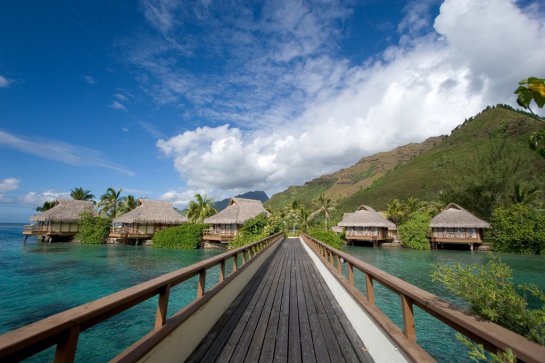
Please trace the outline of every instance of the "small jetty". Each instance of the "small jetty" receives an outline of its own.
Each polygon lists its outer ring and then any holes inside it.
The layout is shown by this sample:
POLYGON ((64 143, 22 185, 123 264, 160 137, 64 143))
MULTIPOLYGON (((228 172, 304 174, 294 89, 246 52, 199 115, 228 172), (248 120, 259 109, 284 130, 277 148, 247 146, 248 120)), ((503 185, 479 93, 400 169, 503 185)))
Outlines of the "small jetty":
POLYGON ((158 305, 151 318, 154 324, 150 331, 120 354, 112 358, 111 362, 255 362, 434 362, 434 358, 418 343, 417 319, 424 314, 430 315, 492 352, 513 351, 518 361, 536 363, 545 361, 545 348, 513 332, 461 310, 441 298, 330 246, 305 234, 295 238, 285 238, 283 234, 276 234, 136 285, 124 290, 49 317, 0 336, 0 361, 7 362, 23 360, 55 345, 55 362, 74 362, 80 333, 151 298, 158 305), (383 289, 377 289, 378 284, 399 296, 398 308, 402 321, 399 326, 386 315, 374 299, 383 289), (170 290, 181 284, 193 284, 196 288, 195 299, 179 311, 169 311, 170 290), (415 316, 415 306, 420 311, 415 316))

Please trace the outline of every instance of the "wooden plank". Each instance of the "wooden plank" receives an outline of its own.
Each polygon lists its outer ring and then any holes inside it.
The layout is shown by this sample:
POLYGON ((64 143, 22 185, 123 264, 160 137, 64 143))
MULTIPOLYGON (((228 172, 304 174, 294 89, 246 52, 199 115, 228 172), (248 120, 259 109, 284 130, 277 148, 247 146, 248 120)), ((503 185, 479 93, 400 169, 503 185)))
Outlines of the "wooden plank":
POLYGON ((405 335, 408 339, 412 341, 416 341, 415 323, 414 320, 413 304, 411 300, 407 297, 401 293, 400 297, 401 301, 401 305, 403 320, 404 329, 403 330, 405 335))
MULTIPOLYGON (((273 302, 270 316, 266 331, 264 340, 266 343, 262 348, 260 357, 259 362, 272 362, 274 357, 275 345, 276 338, 278 330, 279 321, 280 317, 280 313, 283 296, 285 281, 288 275, 285 273, 286 269, 284 267, 284 272, 277 288, 277 294, 276 294, 273 302)), ((286 260, 285 256, 282 260, 286 260)), ((287 264, 283 265, 287 267, 287 264)))
POLYGON ((311 269, 315 264, 305 255, 304 266, 305 267, 312 299, 314 303, 319 322, 322 329, 322 332, 324 339, 327 343, 327 349, 332 360, 333 361, 337 361, 342 357, 343 357, 341 348, 336 339, 335 333, 328 318, 328 312, 325 308, 318 294, 317 287, 315 280, 317 278, 316 273, 313 273, 311 269))
MULTIPOLYGON (((302 283, 308 315, 310 328, 314 347, 316 360, 318 363, 336 361, 334 356, 332 361, 326 347, 326 343, 319 320, 320 318, 317 313, 315 305, 312 298, 311 289, 308 281, 309 277, 305 269, 305 273, 301 273, 302 279, 302 283)), ((303 266, 308 263, 312 263, 309 258, 308 260, 303 257, 302 262, 303 266)))
MULTIPOLYGON (((206 362, 213 362, 220 355, 225 345, 231 336, 233 331, 237 326, 241 317, 247 309, 251 301, 263 285, 262 282, 275 260, 270 257, 259 270, 249 283, 252 286, 244 296, 241 302, 236 299, 218 321, 207 336, 203 340, 188 361, 195 362, 201 361, 206 362)), ((271 257, 275 256, 280 251, 280 246, 271 257)))
MULTIPOLYGON (((245 357, 245 362, 256 362, 260 358, 260 354, 264 345, 272 345, 274 348, 274 340, 270 341, 264 340, 273 305, 273 301, 277 295, 282 293, 282 286, 280 283, 283 279, 286 267, 285 258, 281 258, 279 267, 275 274, 274 278, 272 281, 270 290, 262 307, 262 310, 258 320, 255 326, 254 332, 245 357)), ((242 350, 240 354, 234 354, 232 358, 233 361, 238 362, 240 357, 242 357, 242 350)), ((242 337, 238 344, 245 344, 245 343, 242 337)), ((285 241, 282 248, 286 245, 285 241)))
POLYGON ((273 258, 271 266, 266 270, 264 279, 260 284, 257 291, 254 294, 236 325, 232 331, 217 360, 221 362, 226 362, 230 359, 237 345, 238 341, 243 333, 247 323, 261 295, 269 283, 272 273, 279 266, 279 259, 273 258))
MULTIPOLYGON (((280 310, 280 313, 275 344, 274 358, 272 359, 276 362, 286 362, 288 357, 289 311, 289 304, 290 294, 289 290, 290 286, 291 269, 286 269, 285 274, 285 278, 283 286, 283 292, 280 310)), ((286 259, 289 267, 291 264, 291 256, 289 245, 286 240, 284 243, 287 253, 286 259)))
POLYGON ((328 311, 333 312, 333 314, 329 314, 329 318, 335 321, 332 325, 335 327, 336 332, 339 331, 337 337, 341 339, 342 341, 341 347, 347 361, 362 362, 372 362, 373 360, 362 341, 353 328, 347 316, 337 302, 331 291, 324 280, 319 274, 314 265, 311 266, 316 276, 317 276, 316 281, 322 287, 317 289, 320 293, 322 300, 325 302, 325 306, 328 311))
POLYGON ((266 266, 264 264, 253 278, 242 291, 219 319, 211 330, 188 359, 187 362, 213 361, 223 346, 222 339, 222 333, 226 341, 230 333, 229 326, 234 327, 240 316, 253 295, 257 289, 262 279, 265 275, 266 266))
POLYGON ((297 252, 295 260, 299 270, 296 276, 297 293, 299 322, 301 341, 301 357, 303 363, 312 363, 316 362, 314 347, 307 308, 305 299, 306 299, 303 289, 302 274, 305 273, 302 262, 303 254, 297 252))
POLYGON ((301 362, 301 341, 299 325, 298 309, 296 276, 300 273, 298 265, 295 262, 295 256, 301 252, 297 248, 300 244, 299 240, 290 239, 289 244, 291 251, 291 262, 289 266, 291 270, 290 279, 290 285, 289 316, 289 333, 288 356, 288 362, 301 362))

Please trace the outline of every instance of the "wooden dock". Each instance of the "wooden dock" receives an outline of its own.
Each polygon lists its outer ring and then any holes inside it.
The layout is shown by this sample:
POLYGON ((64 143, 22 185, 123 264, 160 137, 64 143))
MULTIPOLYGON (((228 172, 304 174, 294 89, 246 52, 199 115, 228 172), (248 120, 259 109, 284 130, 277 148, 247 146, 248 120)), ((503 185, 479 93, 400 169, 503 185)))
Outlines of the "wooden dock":
POLYGON ((151 330, 110 361, 115 363, 188 361, 193 362, 373 362, 434 362, 434 358, 418 344, 414 308, 432 316, 492 352, 512 350, 520 362, 545 363, 545 348, 513 332, 461 310, 441 298, 381 270, 303 233, 297 238, 286 238, 279 233, 188 266, 99 299, 57 314, 7 333, 0 335, 0 362, 21 361, 51 346, 56 346, 54 362, 71 362, 75 360, 80 333, 151 298, 156 298, 158 306, 152 319, 156 322, 151 330), (399 327, 375 304, 375 286, 379 284, 399 295, 403 323, 399 327), (180 284, 196 284, 196 296, 192 302, 169 316, 170 290, 180 284), (364 280, 356 281, 355 272, 364 276, 364 280), (220 276, 206 272, 216 268, 220 276))
POLYGON ((187 362, 243 362, 364 362, 373 361, 360 338, 359 338, 302 246, 299 238, 289 238, 284 240, 272 258, 263 266, 229 308, 189 358, 187 362))

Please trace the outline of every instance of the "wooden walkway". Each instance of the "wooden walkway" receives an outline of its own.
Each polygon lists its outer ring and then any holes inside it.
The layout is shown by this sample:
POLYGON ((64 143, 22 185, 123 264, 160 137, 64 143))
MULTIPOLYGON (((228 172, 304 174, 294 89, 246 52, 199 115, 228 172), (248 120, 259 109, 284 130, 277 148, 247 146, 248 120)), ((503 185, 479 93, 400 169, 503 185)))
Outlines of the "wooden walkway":
POLYGON ((346 317, 300 242, 299 238, 289 238, 284 240, 277 250, 261 268, 188 359, 188 362, 258 362, 372 362, 372 359, 346 317))

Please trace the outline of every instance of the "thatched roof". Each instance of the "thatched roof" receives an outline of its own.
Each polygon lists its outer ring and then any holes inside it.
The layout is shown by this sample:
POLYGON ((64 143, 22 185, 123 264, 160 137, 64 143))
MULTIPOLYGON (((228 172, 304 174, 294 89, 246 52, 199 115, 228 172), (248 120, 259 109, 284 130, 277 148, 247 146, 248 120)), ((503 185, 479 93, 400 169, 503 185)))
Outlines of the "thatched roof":
POLYGON ((114 219, 113 218, 113 223, 118 224, 118 223, 129 224, 157 224, 176 225, 184 223, 188 221, 187 217, 183 216, 175 210, 170 202, 144 199, 139 200, 140 205, 134 209, 114 219))
POLYGON ((79 220, 81 213, 87 210, 95 214, 96 212, 94 209, 92 201, 75 200, 58 198, 56 201, 57 204, 52 208, 32 217, 31 220, 38 222, 75 222, 79 220))
POLYGON ((246 221, 263 213, 270 215, 264 208, 262 202, 258 200, 248 199, 235 197, 230 200, 227 208, 216 214, 204 220, 204 223, 209 224, 242 224, 246 221))
POLYGON ((490 224, 478 218, 460 206, 454 203, 450 203, 445 209, 431 220, 430 227, 435 228, 490 228, 490 224))
POLYGON ((361 205, 354 213, 344 213, 342 221, 337 225, 343 227, 382 227, 391 229, 395 229, 395 225, 389 221, 380 214, 370 207, 365 205, 361 205))

